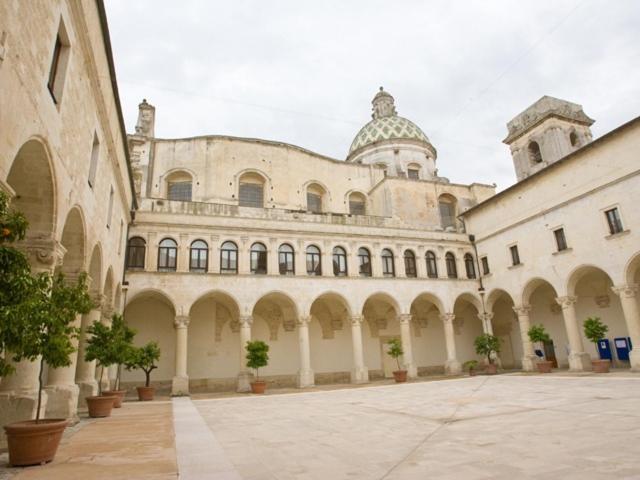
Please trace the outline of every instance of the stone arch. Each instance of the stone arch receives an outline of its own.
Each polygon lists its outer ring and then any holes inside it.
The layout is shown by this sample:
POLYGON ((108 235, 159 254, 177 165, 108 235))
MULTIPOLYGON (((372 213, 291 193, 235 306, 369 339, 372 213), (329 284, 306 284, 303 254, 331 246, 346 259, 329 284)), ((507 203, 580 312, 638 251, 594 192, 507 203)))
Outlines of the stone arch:
POLYGON ((503 367, 507 369, 522 368, 523 349, 520 325, 515 310, 514 312, 515 302, 512 295, 504 289, 493 289, 487 297, 486 304, 486 310, 492 314, 491 323, 493 334, 500 340, 501 348, 500 357, 503 367))
POLYGON ((84 216, 79 206, 74 206, 68 212, 64 226, 62 230, 61 243, 66 250, 60 269, 64 274, 77 274, 85 269, 86 261, 86 232, 84 216))
POLYGON ((415 345, 413 352, 415 363, 418 369, 418 374, 444 373, 444 366, 447 359, 445 340, 444 324, 441 317, 445 312, 443 301, 436 294, 429 292, 422 292, 415 297, 410 306, 412 339, 415 345))
POLYGON ((125 309, 131 304, 135 301, 146 298, 157 297, 161 301, 171 308, 174 313, 178 313, 176 307, 176 303, 172 297, 167 293, 159 289, 153 288, 146 288, 137 292, 130 298, 126 301, 125 309))
POLYGON ((465 301, 469 303, 476 308, 479 312, 483 312, 483 305, 481 300, 477 296, 470 292, 465 292, 458 294, 454 301, 454 308, 459 301, 465 301))
POLYGON ((493 311, 493 307, 496 302, 502 298, 500 297, 507 297, 515 306, 515 301, 513 296, 506 290, 498 288, 493 288, 486 297, 486 307, 487 311, 493 311))
POLYGON ((399 315, 402 311, 400 304, 393 296, 385 292, 381 291, 376 291, 378 292, 371 293, 364 301, 360 310, 363 312, 368 301, 373 300, 381 300, 387 302, 394 310, 396 315, 399 315))
POLYGON ((597 266, 589 264, 583 264, 573 269, 568 276, 565 291, 569 295, 575 295, 576 286, 584 276, 597 272, 601 272, 608 277, 609 281, 613 284, 612 277, 606 270, 597 266))
POLYGON ((109 310, 114 310, 119 306, 115 303, 114 294, 114 279, 113 270, 111 266, 109 266, 104 282, 104 286, 102 292, 105 298, 105 307, 109 310))
POLYGON ((392 370, 396 370, 395 361, 386 354, 388 340, 401 338, 399 317, 402 312, 400 305, 397 300, 386 292, 377 292, 368 296, 362 307, 363 323, 362 327, 363 347, 365 363, 370 369, 370 378, 392 377, 392 370))
POLYGON ((476 354, 474 344, 475 338, 484 333, 483 323, 479 316, 484 310, 482 303, 476 296, 469 292, 463 292, 457 296, 454 302, 452 310, 455 316, 453 323, 458 359, 463 362, 469 360, 483 360, 483 357, 476 354))
POLYGON ((324 183, 317 180, 311 180, 304 183, 301 192, 303 196, 303 203, 308 211, 312 211, 317 213, 326 212, 330 209, 331 199, 330 191, 324 183), (309 194, 315 195, 320 197, 320 209, 318 212, 309 205, 309 194))
POLYGON ((22 145, 15 156, 7 177, 6 182, 16 193, 11 206, 25 215, 29 223, 27 238, 40 239, 53 239, 56 231, 57 215, 57 192, 55 176, 55 172, 47 144, 39 138, 31 138, 22 145))
POLYGON ((523 305, 527 305, 530 303, 530 299, 533 293, 540 287, 545 285, 551 288, 556 296, 558 296, 558 290, 556 286, 551 282, 543 278, 539 277, 535 277, 526 283, 522 290, 521 296, 521 300, 523 305))
POLYGON ((162 193, 168 200, 176 200, 191 201, 193 198, 193 188, 197 178, 194 172, 188 168, 178 167, 170 170, 164 173, 161 178, 163 189, 162 193), (172 189, 171 184, 183 184, 188 188, 186 189, 181 186, 177 186, 172 189), (177 191, 177 188, 181 188, 182 191, 177 191), (185 197, 183 198, 177 198, 177 196, 185 197))
POLYGON ((322 339, 333 339, 336 331, 344 330, 349 323, 352 313, 351 307, 347 299, 342 295, 336 292, 330 291, 318 295, 311 303, 309 310, 309 314, 320 324, 322 339))
MULTIPOLYGON (((271 199, 272 180, 266 173, 260 170, 252 168, 248 168, 240 171, 234 176, 234 195, 240 205, 241 201, 240 194, 241 188, 241 184, 248 184, 261 185, 262 189, 262 207, 265 207, 271 199)), ((250 207, 255 205, 246 205, 250 207)))
POLYGON ((97 242, 94 246, 92 252, 89 263, 88 274, 91 279, 90 289, 95 292, 101 292, 103 284, 102 281, 102 262, 103 264, 102 248, 100 242, 97 242))
POLYGON ((115 288, 114 293, 114 311, 121 313, 122 307, 122 287, 121 283, 118 283, 115 288))
POLYGON ((640 252, 638 252, 632 256, 625 266, 624 271, 624 279, 627 284, 632 284, 640 282, 640 252))

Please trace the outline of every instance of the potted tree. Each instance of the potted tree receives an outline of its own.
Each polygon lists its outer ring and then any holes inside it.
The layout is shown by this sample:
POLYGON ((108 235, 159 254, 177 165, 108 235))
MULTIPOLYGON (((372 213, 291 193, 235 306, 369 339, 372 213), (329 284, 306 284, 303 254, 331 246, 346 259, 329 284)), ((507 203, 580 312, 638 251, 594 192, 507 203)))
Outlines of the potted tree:
POLYGON ((470 377, 471 376, 475 376, 476 374, 476 370, 478 365, 478 361, 476 360, 469 360, 465 362, 464 361, 463 368, 468 371, 470 377))
MULTIPOLYGON (((532 343, 543 343, 550 342, 550 338, 543 325, 539 324, 537 325, 532 325, 527 333, 529 338, 532 343)), ((551 373, 553 362, 546 360, 538 360, 536 364, 537 369, 541 373, 551 373)))
POLYGON ((161 352, 157 342, 151 341, 141 347, 132 347, 128 349, 128 355, 124 363, 127 370, 140 369, 145 373, 145 387, 137 387, 138 397, 140 401, 150 401, 154 399, 155 387, 150 385, 150 375, 153 370, 157 368, 156 362, 159 360, 161 352))
POLYGON ((486 373, 491 374, 497 374, 497 365, 494 361, 493 355, 499 353, 500 349, 500 344, 499 340, 496 336, 489 334, 484 334, 477 337, 474 342, 475 348, 477 354, 486 356, 488 362, 485 369, 486 373))
POLYGON ((88 409, 89 416, 93 418, 106 417, 110 416, 113 407, 117 397, 114 395, 107 395, 102 392, 102 384, 105 369, 116 362, 116 352, 114 335, 115 331, 112 327, 106 325, 96 320, 87 330, 88 337, 85 353, 85 361, 89 362, 96 360, 97 365, 100 369, 100 377, 98 383, 98 395, 94 396, 85 397, 88 409))
POLYGON ((9 463, 14 466, 42 464, 51 461, 55 456, 62 434, 68 423, 68 419, 41 419, 44 364, 55 369, 71 365, 70 355, 76 350, 71 339, 77 338, 78 330, 73 324, 78 314, 88 313, 93 306, 87 289, 86 274, 81 274, 75 283, 67 281, 62 274, 43 273, 32 275, 26 255, 6 243, 22 240, 26 234, 27 222, 22 214, 9 210, 7 195, 0 191, 0 348, 4 353, 4 357, 0 362, 0 376, 13 374, 14 369, 7 359, 17 362, 25 359, 39 362, 37 411, 35 420, 17 422, 4 426, 8 441, 9 463))
POLYGON ((135 330, 127 326, 122 315, 115 313, 112 317, 112 322, 111 326, 113 346, 113 361, 118 367, 114 390, 106 390, 102 392, 106 396, 116 396, 113 408, 120 408, 124 397, 127 391, 120 389, 121 372, 121 368, 129 357, 135 335, 135 330))
POLYGON ((591 341, 595 346, 598 353, 598 359, 592 360, 593 370, 596 373, 609 373, 610 365, 610 360, 600 358, 599 350, 597 348, 599 340, 603 339, 608 331, 608 326, 603 323, 602 322, 599 317, 588 317, 583 324, 585 337, 591 341))
POLYGON ((247 355, 246 353, 247 367, 255 369, 256 373, 256 376, 254 381, 250 383, 252 392, 256 394, 264 394, 266 387, 266 382, 259 379, 259 368, 267 366, 269 358, 268 356, 269 346, 264 342, 260 340, 253 341, 248 341, 246 347, 247 355))
POLYGON ((391 357, 395 359, 397 363, 398 369, 397 371, 393 371, 394 378, 397 384, 398 383, 406 382, 407 378, 407 370, 402 370, 399 361, 399 357, 403 355, 404 353, 400 339, 396 338, 392 338, 387 343, 388 347, 387 354, 391 357))

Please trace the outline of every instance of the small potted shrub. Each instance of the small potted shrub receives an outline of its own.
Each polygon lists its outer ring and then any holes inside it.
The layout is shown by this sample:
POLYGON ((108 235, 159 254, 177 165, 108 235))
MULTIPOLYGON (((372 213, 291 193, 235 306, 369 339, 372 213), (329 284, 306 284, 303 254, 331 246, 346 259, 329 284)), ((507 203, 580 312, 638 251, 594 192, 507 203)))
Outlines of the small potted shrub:
POLYGON ((247 367, 255 369, 256 375, 255 380, 250 384, 251 386, 252 393, 259 394, 264 394, 266 387, 266 382, 259 379, 259 368, 267 366, 269 358, 268 355, 269 347, 265 342, 258 340, 253 341, 248 341, 246 347, 247 355, 246 353, 247 367))
POLYGON ((118 314, 113 314, 111 328, 112 332, 113 350, 113 360, 118 368, 114 388, 111 390, 106 390, 101 393, 106 396, 116 396, 113 408, 121 408, 123 399, 127 391, 120 389, 121 372, 122 367, 129 357, 131 348, 134 347, 132 343, 135 335, 135 330, 127 326, 122 315, 118 314))
MULTIPOLYGON (((527 333, 529 338, 532 343, 543 343, 550 342, 550 338, 543 325, 540 324, 531 326, 527 333)), ((548 360, 538 360, 536 364, 537 369, 541 373, 551 373, 553 362, 548 360)))
POLYGON ((592 360, 593 370, 596 373, 609 373, 610 364, 609 360, 600 358, 598 347, 598 341, 604 338, 608 330, 608 326, 603 323, 602 322, 599 317, 588 317, 583 324, 585 337, 591 341, 595 346, 598 353, 598 359, 592 360))
POLYGON ((4 426, 8 441, 9 465, 22 466, 43 464, 53 460, 63 433, 69 419, 41 419, 44 364, 54 369, 71 365, 70 355, 76 350, 71 340, 78 337, 79 330, 73 325, 78 314, 87 314, 93 306, 86 286, 86 274, 81 274, 75 283, 68 282, 62 274, 43 273, 33 276, 26 255, 7 243, 22 240, 26 234, 27 222, 23 215, 9 209, 7 195, 0 191, 0 350, 5 354, 0 357, 0 377, 14 374, 14 367, 5 360, 10 359, 15 362, 26 360, 39 362, 37 409, 35 419, 17 422, 4 426))
POLYGON ((486 373, 491 374, 497 374, 497 366, 494 362, 493 354, 499 353, 500 349, 500 344, 499 340, 496 336, 489 334, 484 334, 477 337, 474 342, 475 348, 477 354, 486 356, 488 363, 485 369, 486 373))
POLYGON ((475 376, 476 374, 476 370, 478 366, 478 361, 476 360, 469 360, 465 362, 464 362, 463 366, 464 370, 468 370, 469 376, 475 376))
POLYGON ((102 390, 103 379, 105 369, 116 363, 115 332, 114 328, 104 324, 99 321, 95 321, 87 330, 87 344, 85 352, 85 361, 90 362, 95 360, 100 370, 100 377, 98 383, 98 395, 94 396, 85 397, 88 409, 88 413, 90 417, 95 418, 107 417, 111 415, 111 411, 118 396, 105 394, 102 390))
POLYGON ((398 367, 398 371, 393 371, 393 373, 396 383, 406 382, 407 378, 407 370, 402 370, 399 361, 399 357, 403 355, 404 353, 400 339, 395 338, 391 339, 387 342, 388 347, 387 354, 391 357, 395 359, 398 367))
POLYGON ((131 347, 128 351, 128 357, 124 363, 127 370, 140 369, 145 373, 145 383, 144 387, 137 387, 138 397, 140 401, 150 401, 154 399, 155 387, 150 385, 150 376, 152 371, 157 368, 156 362, 159 360, 161 352, 157 342, 151 341, 141 347, 131 347))

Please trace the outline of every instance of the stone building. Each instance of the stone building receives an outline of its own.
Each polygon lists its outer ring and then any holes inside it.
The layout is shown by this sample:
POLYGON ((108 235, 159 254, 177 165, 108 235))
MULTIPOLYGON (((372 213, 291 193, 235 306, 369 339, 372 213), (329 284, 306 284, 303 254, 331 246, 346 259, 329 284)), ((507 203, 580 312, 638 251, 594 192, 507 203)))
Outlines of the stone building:
MULTIPOLYGON (((388 339, 401 338, 405 353, 401 361, 413 377, 438 373, 458 374, 465 360, 477 359, 472 341, 482 332, 493 332, 501 340, 500 362, 505 369, 533 370, 536 347, 563 367, 586 371, 596 351, 581 334, 583 319, 598 315, 610 327, 609 338, 640 344, 638 289, 640 281, 640 187, 637 155, 640 145, 640 117, 593 141, 588 117, 580 105, 545 96, 510 122, 505 143, 510 146, 519 183, 497 194, 492 185, 454 183, 438 174, 436 148, 417 125, 397 113, 394 98, 381 88, 372 101, 372 118, 356 135, 344 159, 331 158, 282 142, 214 135, 179 139, 156 138, 155 125, 163 115, 145 100, 141 104, 134 133, 124 133, 103 2, 56 1, 41 3, 10 1, 0 3, 0 184, 31 222, 29 237, 24 245, 36 270, 60 269, 71 276, 87 270, 98 308, 77 321, 84 327, 119 310, 138 331, 137 343, 158 340, 163 354, 153 380, 176 395, 201 390, 247 390, 251 374, 244 365, 244 344, 251 338, 269 342, 271 364, 262 372, 272 384, 306 386, 331 382, 362 383, 391 375, 395 363, 384 353, 388 339), (525 333, 532 323, 545 324, 554 345, 532 346, 525 333)), ((95 366, 82 361, 83 338, 70 368, 48 370, 46 416, 73 416, 85 395, 96 390, 95 366)), ((36 365, 24 362, 0 384, 0 418, 2 423, 35 415, 36 365)), ((615 357, 615 366, 640 370, 640 357, 632 350, 630 361, 615 357)), ((139 372, 125 374, 126 382, 141 382, 139 372)))

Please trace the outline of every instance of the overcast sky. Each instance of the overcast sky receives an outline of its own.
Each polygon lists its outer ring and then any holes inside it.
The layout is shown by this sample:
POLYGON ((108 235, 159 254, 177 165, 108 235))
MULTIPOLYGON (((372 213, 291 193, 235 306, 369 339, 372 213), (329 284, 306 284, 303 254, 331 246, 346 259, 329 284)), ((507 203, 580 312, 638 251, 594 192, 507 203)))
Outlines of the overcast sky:
POLYGON ((372 97, 381 85, 395 97, 397 111, 420 126, 437 149, 439 174, 459 183, 497 183, 500 190, 516 181, 508 148, 500 142, 506 135, 506 122, 545 94, 582 104, 586 113, 597 121, 592 128, 596 138, 640 114, 640 0, 430 1, 217 1, 105 0, 122 105, 128 132, 133 130, 137 116, 137 105, 144 97, 156 107, 156 137, 171 138, 218 134, 268 139, 290 143, 343 160, 356 133, 370 118, 372 97))

